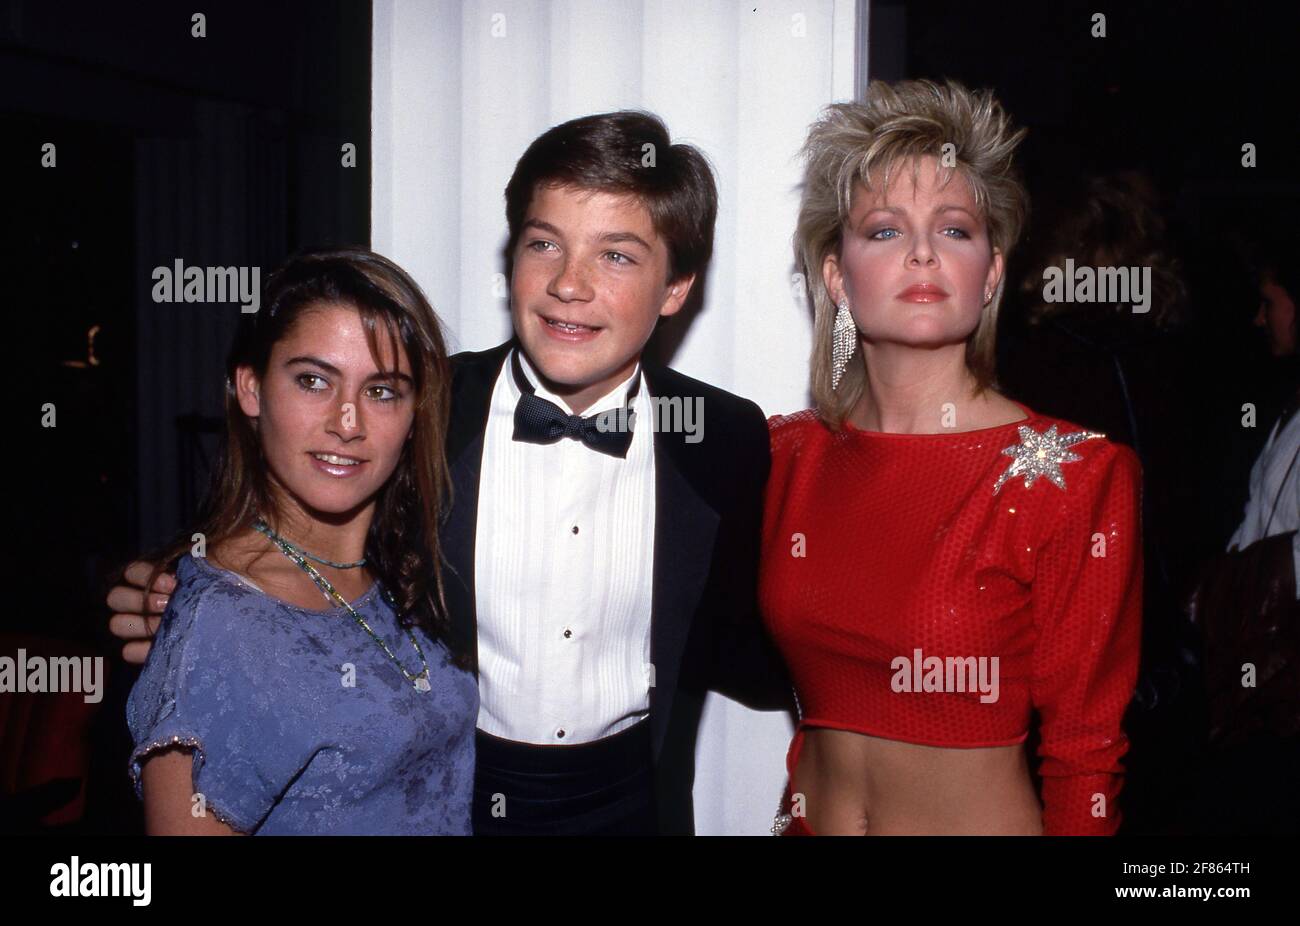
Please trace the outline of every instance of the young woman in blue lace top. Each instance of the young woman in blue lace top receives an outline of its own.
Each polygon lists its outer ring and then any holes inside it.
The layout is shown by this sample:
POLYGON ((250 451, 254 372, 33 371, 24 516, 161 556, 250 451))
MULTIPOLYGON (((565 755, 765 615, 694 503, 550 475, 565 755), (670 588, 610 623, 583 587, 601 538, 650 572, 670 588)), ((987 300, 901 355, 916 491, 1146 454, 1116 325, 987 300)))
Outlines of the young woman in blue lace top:
POLYGON ((149 657, 128 701, 128 721, 135 743, 129 770, 145 805, 146 829, 155 834, 469 834, 478 692, 465 655, 452 642, 439 573, 438 514, 448 495, 444 443, 448 417, 450 370, 438 320, 416 284, 390 261, 362 249, 339 249, 296 256, 269 278, 260 312, 244 316, 227 366, 226 445, 198 525, 153 561, 176 570, 177 581, 149 657))

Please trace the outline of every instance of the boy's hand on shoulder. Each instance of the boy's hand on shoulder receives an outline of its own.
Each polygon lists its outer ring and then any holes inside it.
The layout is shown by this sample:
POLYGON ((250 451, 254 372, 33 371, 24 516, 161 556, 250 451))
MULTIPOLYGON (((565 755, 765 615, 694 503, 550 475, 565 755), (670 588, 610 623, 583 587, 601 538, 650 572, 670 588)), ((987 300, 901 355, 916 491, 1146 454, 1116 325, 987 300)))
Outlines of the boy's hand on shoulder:
POLYGON ((110 589, 106 599, 108 606, 113 613, 109 622, 110 633, 125 641, 122 652, 123 660, 133 664, 143 664, 151 647, 151 642, 161 622, 161 616, 176 585, 175 577, 169 573, 160 574, 151 589, 146 592, 145 586, 154 569, 154 564, 136 560, 127 567, 121 583, 110 589))

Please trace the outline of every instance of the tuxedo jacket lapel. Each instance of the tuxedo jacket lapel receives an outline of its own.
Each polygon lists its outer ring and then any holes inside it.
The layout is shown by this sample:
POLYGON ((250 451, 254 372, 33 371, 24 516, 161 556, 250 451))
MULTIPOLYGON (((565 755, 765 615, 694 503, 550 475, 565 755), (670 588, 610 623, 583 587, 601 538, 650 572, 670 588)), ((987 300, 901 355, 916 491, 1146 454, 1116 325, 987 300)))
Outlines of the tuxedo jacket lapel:
MULTIPOLYGON (((698 493, 698 467, 708 465, 699 448, 685 444, 684 433, 654 432, 656 500, 651 627, 651 729, 656 757, 662 747, 693 617, 707 581, 720 514, 698 493)), ((514 344, 513 340, 488 351, 458 355, 454 360, 453 396, 447 446, 454 496, 441 532, 445 563, 447 600, 458 642, 470 656, 477 672, 477 614, 475 592, 475 557, 478 502, 484 438, 492 391, 503 364, 514 344)), ((675 375, 664 367, 643 366, 651 396, 689 400, 676 386, 675 375)), ((651 414, 647 410, 640 426, 652 427, 651 414)))
MULTIPOLYGON (((692 620, 708 578, 720 514, 696 491, 695 467, 704 461, 689 451, 684 434, 658 430, 654 434, 655 456, 656 505, 651 622, 651 717, 654 752, 657 758, 664 742, 692 620)), ((646 365, 644 369, 651 396, 669 398, 681 394, 674 388, 667 370, 646 365)), ((652 427, 651 414, 648 410, 638 422, 639 427, 652 427)))
POLYGON ((474 672, 478 670, 477 623, 475 588, 475 560, 477 513, 484 438, 493 387, 513 342, 508 342, 488 351, 459 355, 453 359, 452 403, 447 442, 447 455, 452 484, 452 503, 440 533, 447 573, 445 577, 447 602, 459 650, 469 654, 474 672))

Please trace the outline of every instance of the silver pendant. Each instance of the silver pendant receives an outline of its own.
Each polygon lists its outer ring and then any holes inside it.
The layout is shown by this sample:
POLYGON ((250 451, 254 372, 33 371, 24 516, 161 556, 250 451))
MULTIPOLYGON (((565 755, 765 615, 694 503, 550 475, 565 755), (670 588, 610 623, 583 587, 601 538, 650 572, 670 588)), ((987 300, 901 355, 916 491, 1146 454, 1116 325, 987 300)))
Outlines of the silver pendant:
POLYGON ((423 692, 427 692, 431 690, 431 686, 428 678, 424 676, 419 676, 414 683, 416 689, 423 692))

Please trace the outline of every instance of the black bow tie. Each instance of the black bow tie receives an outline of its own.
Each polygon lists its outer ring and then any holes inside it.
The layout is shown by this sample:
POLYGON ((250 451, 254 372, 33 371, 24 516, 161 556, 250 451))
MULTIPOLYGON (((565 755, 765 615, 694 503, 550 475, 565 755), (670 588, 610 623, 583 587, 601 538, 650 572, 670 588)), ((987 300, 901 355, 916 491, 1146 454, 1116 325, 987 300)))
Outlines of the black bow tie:
POLYGON ((623 407, 585 417, 569 414, 554 403, 535 395, 535 390, 524 373, 516 350, 512 355, 512 371, 521 393, 514 415, 514 440, 538 444, 552 444, 565 437, 575 438, 595 451, 625 459, 631 443, 635 414, 628 408, 628 404, 639 388, 639 373, 632 381, 623 407))

